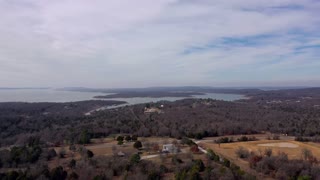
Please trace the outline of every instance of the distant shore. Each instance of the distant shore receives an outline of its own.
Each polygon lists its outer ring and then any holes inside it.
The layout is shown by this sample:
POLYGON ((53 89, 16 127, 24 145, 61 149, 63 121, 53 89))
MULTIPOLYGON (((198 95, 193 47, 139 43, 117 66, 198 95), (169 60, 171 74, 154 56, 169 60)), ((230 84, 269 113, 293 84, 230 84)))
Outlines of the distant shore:
POLYGON ((120 93, 105 95, 95 96, 94 98, 106 99, 117 98, 133 98, 140 97, 142 98, 147 97, 154 98, 173 97, 184 97, 189 98, 187 97, 192 97, 195 95, 205 95, 205 93, 195 92, 120 92, 120 93))

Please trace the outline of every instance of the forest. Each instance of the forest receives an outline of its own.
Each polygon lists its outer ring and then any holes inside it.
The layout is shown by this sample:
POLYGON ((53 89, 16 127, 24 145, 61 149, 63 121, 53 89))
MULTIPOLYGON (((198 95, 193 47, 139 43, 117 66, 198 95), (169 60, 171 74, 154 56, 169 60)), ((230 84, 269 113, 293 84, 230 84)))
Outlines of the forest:
MULTIPOLYGON (((278 140, 277 134, 287 136, 296 136, 295 140, 302 142, 320 142, 320 89, 310 89, 262 91, 240 91, 249 98, 235 101, 225 101, 209 99, 184 99, 173 102, 165 101, 112 108, 106 108, 100 111, 92 111, 99 108, 126 103, 118 101, 88 101, 64 103, 0 103, 0 179, 16 179, 20 178, 31 179, 76 179, 80 178, 108 179, 115 177, 129 177, 133 179, 162 179, 168 174, 173 174, 175 179, 210 179, 218 177, 222 179, 256 179, 252 175, 244 171, 238 166, 209 150, 205 159, 198 158, 198 145, 188 138, 199 140, 206 137, 217 137, 216 143, 226 143, 256 141, 255 137, 249 135, 268 132, 274 134, 273 140, 278 140), (140 143, 137 139, 148 137, 167 137, 177 139, 182 146, 188 145, 192 154, 179 154, 172 156, 166 156, 166 166, 150 161, 141 160, 139 153, 130 153, 124 158, 116 156, 96 156, 84 146, 91 143, 91 139, 103 138, 114 137, 120 146, 124 143, 134 143, 134 148, 143 149, 147 147, 147 143, 140 143), (81 155, 80 159, 71 159, 67 166, 48 167, 47 164, 53 159, 58 162, 66 157, 65 150, 55 151, 52 147, 69 147, 69 151, 76 152, 81 155), (225 138, 232 135, 242 135, 237 139, 225 138), (9 169, 19 169, 19 171, 5 171, 9 169), (147 111, 150 109, 156 109, 156 111, 147 111)), ((289 160, 285 153, 274 156, 251 154, 243 149, 239 153, 239 158, 245 158, 250 164, 251 168, 265 175, 277 178, 294 177, 294 179, 308 177, 317 178, 319 167, 315 164, 319 161, 311 159, 289 160), (291 170, 296 170, 296 174, 290 174, 291 170), (279 164, 280 160, 284 162, 279 164)))
POLYGON ((277 133, 286 134, 299 137, 317 137, 320 133, 320 89, 303 89, 299 90, 290 90, 266 91, 263 93, 252 93, 247 95, 251 98, 231 102, 208 99, 186 99, 173 102, 161 102, 128 106, 95 112, 89 115, 84 115, 93 109, 113 104, 120 104, 125 102, 109 101, 90 101, 67 103, 0 103, 0 137, 2 146, 23 144, 29 136, 37 136, 41 138, 41 141, 54 144, 67 142, 72 143, 78 142, 83 130, 87 130, 91 137, 105 137, 114 134, 119 134, 124 133, 147 137, 152 136, 167 136, 177 138, 186 137, 195 138, 241 134, 251 134, 265 131, 273 133, 277 133), (144 113, 145 107, 152 107, 161 109, 161 113, 144 113))

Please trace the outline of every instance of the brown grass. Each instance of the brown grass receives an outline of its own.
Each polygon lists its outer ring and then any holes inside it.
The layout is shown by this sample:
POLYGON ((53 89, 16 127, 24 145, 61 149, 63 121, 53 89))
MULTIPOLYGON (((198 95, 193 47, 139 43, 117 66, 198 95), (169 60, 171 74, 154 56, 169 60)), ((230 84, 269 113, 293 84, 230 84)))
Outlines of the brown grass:
POLYGON ((219 145, 212 142, 202 142, 201 145, 203 147, 212 149, 215 152, 223 157, 227 158, 228 159, 242 168, 243 170, 259 177, 263 177, 263 176, 250 168, 248 162, 242 159, 238 158, 235 152, 240 146, 244 147, 250 151, 255 151, 253 152, 259 153, 259 151, 263 153, 265 148, 271 148, 273 152, 273 155, 277 155, 278 153, 283 152, 287 154, 289 159, 299 159, 303 156, 301 156, 302 149, 306 148, 312 151, 313 155, 316 157, 320 157, 320 145, 315 143, 304 143, 291 140, 262 140, 258 141, 244 142, 240 142, 221 144, 219 145), (260 144, 266 144, 269 143, 291 143, 299 146, 297 148, 279 147, 269 147, 257 146, 260 144))
POLYGON ((204 143, 204 146, 207 147, 211 148, 216 151, 229 156, 236 158, 235 150, 236 150, 241 146, 249 150, 258 153, 260 149, 263 153, 264 149, 269 148, 273 150, 274 155, 280 152, 284 152, 284 153, 288 154, 289 159, 300 159, 301 157, 301 153, 302 149, 310 149, 315 157, 320 157, 320 147, 315 145, 315 143, 305 143, 289 140, 263 140, 261 141, 241 142, 222 144, 220 144, 220 149, 217 144, 209 143, 204 143), (258 145, 264 144, 268 144, 271 143, 288 143, 293 144, 299 146, 295 148, 285 147, 274 147, 270 146, 266 147, 264 146, 260 146, 258 145))

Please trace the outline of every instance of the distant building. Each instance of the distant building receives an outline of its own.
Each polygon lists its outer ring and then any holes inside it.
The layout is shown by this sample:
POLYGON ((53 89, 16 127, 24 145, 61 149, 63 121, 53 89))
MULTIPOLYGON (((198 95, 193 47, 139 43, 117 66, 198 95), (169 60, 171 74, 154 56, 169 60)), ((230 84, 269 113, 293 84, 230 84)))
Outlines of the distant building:
POLYGON ((162 152, 169 153, 178 153, 179 152, 179 148, 177 147, 173 144, 164 144, 162 150, 162 152))
POLYGON ((163 144, 162 152, 172 152, 173 150, 174 145, 172 144, 165 144, 164 146, 163 144))
POLYGON ((161 110, 157 108, 145 108, 144 113, 149 114, 153 113, 157 113, 160 114, 161 112, 161 110))
POLYGON ((121 151, 116 154, 120 157, 124 157, 125 155, 125 153, 124 153, 121 151))

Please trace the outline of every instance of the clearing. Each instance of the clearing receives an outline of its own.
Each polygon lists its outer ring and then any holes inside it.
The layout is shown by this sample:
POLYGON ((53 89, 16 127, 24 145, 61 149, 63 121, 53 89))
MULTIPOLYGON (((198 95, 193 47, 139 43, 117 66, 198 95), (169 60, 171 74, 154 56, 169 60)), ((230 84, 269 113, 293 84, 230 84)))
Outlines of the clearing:
POLYGON ((268 148, 273 150, 273 155, 277 155, 277 154, 282 152, 287 154, 289 159, 302 159, 302 149, 309 149, 315 157, 320 157, 320 145, 316 143, 310 143, 312 142, 305 143, 299 142, 292 140, 266 140, 266 139, 255 141, 240 142, 228 143, 220 144, 220 146, 212 141, 205 139, 207 140, 200 141, 199 144, 201 146, 205 149, 211 149, 219 155, 228 159, 239 166, 245 171, 257 176, 263 178, 263 175, 259 174, 254 170, 249 167, 249 163, 242 159, 238 158, 235 152, 239 147, 243 147, 251 152, 262 153, 268 148))

